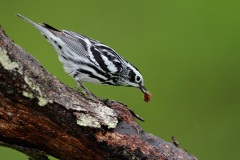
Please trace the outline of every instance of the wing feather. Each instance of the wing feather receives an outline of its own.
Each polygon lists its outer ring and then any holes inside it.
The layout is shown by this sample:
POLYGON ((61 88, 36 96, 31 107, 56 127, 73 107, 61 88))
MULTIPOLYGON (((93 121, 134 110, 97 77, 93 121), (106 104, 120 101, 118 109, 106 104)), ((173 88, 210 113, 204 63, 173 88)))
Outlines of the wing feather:
POLYGON ((63 33, 60 37, 68 46, 70 48, 76 52, 86 57, 91 61, 95 63, 97 62, 97 65, 103 69, 101 70, 115 74, 121 72, 123 68, 122 67, 126 62, 123 57, 122 57, 118 54, 112 49, 104 44, 98 41, 76 33, 75 32, 63 30, 64 35, 63 33))

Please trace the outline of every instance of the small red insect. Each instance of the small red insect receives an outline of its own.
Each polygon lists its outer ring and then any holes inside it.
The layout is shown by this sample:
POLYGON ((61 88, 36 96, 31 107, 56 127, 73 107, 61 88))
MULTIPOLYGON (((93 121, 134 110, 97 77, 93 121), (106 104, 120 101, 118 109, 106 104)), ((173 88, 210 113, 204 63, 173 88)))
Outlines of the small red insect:
POLYGON ((149 92, 146 92, 144 95, 144 100, 145 102, 149 102, 150 101, 150 97, 153 95, 149 92))

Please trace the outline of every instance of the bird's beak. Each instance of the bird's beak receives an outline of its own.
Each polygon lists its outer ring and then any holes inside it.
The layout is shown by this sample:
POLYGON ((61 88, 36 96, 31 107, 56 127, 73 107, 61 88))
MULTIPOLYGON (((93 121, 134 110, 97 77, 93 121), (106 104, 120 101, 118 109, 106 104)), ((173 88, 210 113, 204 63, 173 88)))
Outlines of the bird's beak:
POLYGON ((145 87, 140 85, 140 87, 139 87, 141 91, 145 94, 149 92, 148 91, 145 87))

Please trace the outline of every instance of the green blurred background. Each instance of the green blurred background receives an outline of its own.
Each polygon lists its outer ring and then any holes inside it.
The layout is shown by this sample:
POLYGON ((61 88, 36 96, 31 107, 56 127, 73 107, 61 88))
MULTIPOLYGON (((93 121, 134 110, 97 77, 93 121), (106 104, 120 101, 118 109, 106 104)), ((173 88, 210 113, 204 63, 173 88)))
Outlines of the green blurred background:
MULTIPOLYGON (((118 1, 108 0, 100 1, 94 0, 86 1, 29 1, 25 0, 15 1, 0 0, 1 10, 0 23, 10 37, 18 44, 38 59, 41 64, 53 75, 57 76, 60 80, 71 87, 76 86, 74 80, 65 73, 53 49, 37 30, 14 14, 19 13, 37 22, 46 22, 60 29, 66 29, 80 33, 98 40, 110 46, 138 68, 144 76, 146 86, 154 95, 149 103, 143 102, 143 95, 140 90, 133 88, 102 86, 86 84, 89 89, 97 95, 101 97, 118 100, 126 104, 138 114, 145 118, 145 122, 139 122, 143 129, 171 143, 171 136, 175 136, 180 143, 181 147, 200 159, 218 160, 223 159, 240 159, 239 145, 240 137, 240 30, 240 1, 235 0, 229 1, 218 0, 213 1, 201 0, 143 1, 136 0, 128 1, 118 1)), ((0 147, 0 159, 10 159, 25 160, 26 156, 16 151, 0 147)))

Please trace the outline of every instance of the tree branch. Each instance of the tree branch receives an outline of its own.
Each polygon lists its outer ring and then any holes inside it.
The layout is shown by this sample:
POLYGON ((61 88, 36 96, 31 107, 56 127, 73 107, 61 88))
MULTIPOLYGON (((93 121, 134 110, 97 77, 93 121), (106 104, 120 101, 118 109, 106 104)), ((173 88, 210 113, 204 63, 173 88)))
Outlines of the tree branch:
POLYGON ((135 120, 132 114, 127 107, 120 103, 112 101, 105 104, 99 101, 93 101, 76 91, 63 84, 57 79, 51 75, 40 65, 38 61, 17 45, 8 37, 0 27, 0 140, 2 145, 12 146, 21 148, 26 148, 32 153, 36 152, 39 157, 31 159, 37 159, 42 156, 42 159, 47 159, 45 153, 60 159, 66 159, 70 160, 79 159, 89 160, 94 159, 98 160, 109 159, 178 159, 191 160, 196 158, 185 151, 148 133, 144 132, 135 120))

